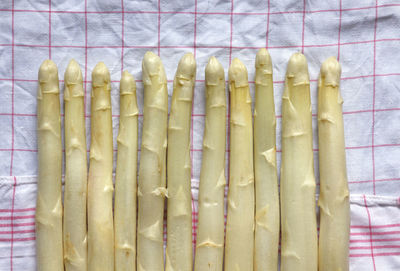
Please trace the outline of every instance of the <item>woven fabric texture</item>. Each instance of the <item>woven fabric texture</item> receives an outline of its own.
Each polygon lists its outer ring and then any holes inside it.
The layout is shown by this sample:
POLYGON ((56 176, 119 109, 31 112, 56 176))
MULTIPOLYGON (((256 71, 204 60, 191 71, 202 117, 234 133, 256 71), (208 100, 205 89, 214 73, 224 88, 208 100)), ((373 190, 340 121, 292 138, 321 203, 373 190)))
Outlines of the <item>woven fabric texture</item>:
MULTIPOLYGON (((321 63, 330 56, 336 56, 342 65, 341 91, 344 101, 343 105, 348 175, 351 198, 351 221, 350 262, 351 270, 400 270, 400 13, 400 3, 395 0, 342 0, 328 1, 306 0, 253 0, 249 1, 229 0, 151 0, 147 1, 131 0, 82 0, 62 1, 5 0, 0 2, 0 174, 0 264, 0 270, 35 270, 35 230, 34 225, 37 173, 36 113, 37 72, 42 61, 50 57, 59 67, 61 94, 63 90, 63 74, 70 59, 74 58, 80 63, 84 78, 88 147, 90 142, 90 106, 91 72, 97 62, 104 61, 110 70, 112 82, 112 103, 115 156, 119 111, 119 80, 124 69, 130 71, 137 80, 138 109, 143 113, 143 86, 141 80, 141 63, 144 53, 149 50, 161 55, 167 73, 169 98, 172 94, 172 82, 179 59, 186 52, 193 52, 197 61, 197 78, 194 97, 191 132, 192 187, 193 205, 193 243, 196 243, 198 181, 200 173, 205 110, 204 79, 204 68, 210 56, 216 56, 225 68, 226 75, 230 63, 234 57, 240 58, 248 68, 251 92, 254 101, 255 52, 261 47, 267 47, 272 57, 277 121, 277 148, 278 168, 280 164, 281 101, 287 61, 294 52, 304 52, 309 62, 313 118, 315 172, 318 182, 317 99, 317 80, 321 63)), ((227 149, 227 166, 229 161, 229 143, 227 149)))

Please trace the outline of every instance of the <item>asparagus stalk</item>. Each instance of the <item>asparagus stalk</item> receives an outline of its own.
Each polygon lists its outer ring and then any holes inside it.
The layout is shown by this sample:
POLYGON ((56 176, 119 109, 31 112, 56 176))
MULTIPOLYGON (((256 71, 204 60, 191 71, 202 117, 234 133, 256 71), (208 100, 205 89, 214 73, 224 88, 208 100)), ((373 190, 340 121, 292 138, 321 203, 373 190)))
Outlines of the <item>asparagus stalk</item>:
POLYGON ((61 177, 62 171, 62 154, 61 131, 60 110, 59 89, 58 70, 56 64, 50 60, 45 60, 41 65, 39 71, 39 85, 37 98, 38 138, 38 175, 38 180, 36 214, 36 237, 37 269, 40 271, 60 271, 64 270, 63 260, 62 221, 62 203, 61 199, 62 189, 61 177))
POLYGON ((109 71, 103 62, 97 64, 92 73, 91 116, 91 135, 90 158, 89 176, 88 185, 88 269, 93 271, 102 270, 110 271, 114 269, 114 240, 112 203, 113 191, 112 173, 113 167, 113 147, 111 105, 111 99, 110 94, 111 88, 109 71))
POLYGON ((281 270, 313 271, 318 269, 318 259, 315 195, 315 183, 313 159, 312 132, 312 122, 308 66, 305 56, 300 53, 294 53, 290 59, 287 68, 284 93, 282 99, 282 154, 281 177, 281 225, 282 229, 281 252, 281 270))
POLYGON ((349 247, 350 214, 348 185, 347 181, 346 164, 342 110, 342 105, 343 101, 339 89, 341 70, 340 65, 334 57, 330 57, 322 64, 319 81, 318 104, 319 165, 320 169, 320 195, 319 199, 320 215, 319 256, 319 271, 326 271, 349 270, 349 264, 348 259, 349 247))
POLYGON ((86 142, 84 107, 84 95, 82 73, 78 63, 72 59, 68 65, 64 77, 65 88, 64 93, 65 115, 64 125, 65 129, 65 165, 66 163, 65 176, 64 211, 64 253, 65 267, 66 271, 83 271, 87 270, 87 228, 86 205, 87 183, 87 165, 86 142))
POLYGON ((191 180, 190 141, 190 131, 191 117, 193 93, 195 84, 196 64, 194 57, 191 53, 187 53, 181 58, 175 75, 168 131, 167 175, 168 185, 167 239, 166 262, 166 271, 182 270, 192 271, 192 256, 193 258, 192 237, 191 180))
POLYGON ((136 238, 137 182, 137 160, 138 138, 138 111, 136 95, 136 84, 132 75, 128 72, 124 70, 120 83, 120 110, 119 133, 117 138, 118 146, 118 152, 116 173, 115 188, 114 228, 115 232, 115 270, 136 270, 136 238))
POLYGON ((224 188, 226 184, 225 173, 226 121, 226 104, 225 81, 224 69, 215 57, 211 57, 205 69, 206 101, 206 107, 205 126, 203 142, 203 151, 201 172, 200 177, 198 207, 198 219, 197 236, 195 260, 195 271, 201 271, 222 270, 223 262, 224 240, 224 188))
POLYGON ((144 113, 141 152, 139 171, 138 196, 138 226, 137 249, 137 267, 138 271, 151 271, 164 270, 163 229, 164 199, 166 195, 166 159, 167 137, 168 101, 167 83, 165 71, 160 58, 151 52, 147 52, 143 58, 142 67, 142 73, 144 88, 144 113))
POLYGON ((276 124, 274 98, 271 58, 267 50, 263 48, 257 53, 255 67, 256 65, 255 85, 256 89, 255 96, 254 125, 254 159, 256 199, 255 234, 254 270, 259 271, 276 271, 278 267, 279 226, 279 204, 278 183, 276 163, 276 124))
POLYGON ((235 57, 229 69, 230 101, 231 130, 230 135, 230 174, 228 200, 228 207, 226 233, 225 260, 225 271, 240 270, 253 270, 254 230, 254 184, 253 161, 253 146, 252 123, 251 100, 249 90, 247 70, 243 63, 235 57))

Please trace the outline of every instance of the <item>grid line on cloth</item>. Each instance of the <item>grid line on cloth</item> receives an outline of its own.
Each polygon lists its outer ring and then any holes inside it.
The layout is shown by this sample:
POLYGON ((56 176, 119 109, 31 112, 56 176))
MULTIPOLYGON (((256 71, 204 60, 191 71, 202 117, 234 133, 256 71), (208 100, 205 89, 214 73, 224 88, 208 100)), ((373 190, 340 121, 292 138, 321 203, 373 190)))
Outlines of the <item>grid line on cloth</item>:
MULTIPOLYGON (((13 169, 14 151, 14 130, 15 132, 14 125, 14 100, 15 94, 14 96, 15 84, 14 79, 15 79, 14 58, 14 29, 14 11, 12 11, 12 15, 11 38, 11 47, 12 52, 11 67, 12 71, 11 86, 12 97, 11 98, 11 131, 12 129, 11 138, 11 142, 10 163, 10 177, 13 173, 13 169)), ((12 6, 14 9, 14 0, 12 2, 12 6)))
POLYGON ((158 54, 160 57, 161 40, 160 35, 161 37, 161 0, 158 0, 158 46, 157 51, 158 49, 158 54))
POLYGON ((400 3, 390 3, 392 4, 387 4, 368 6, 361 7, 355 8, 333 9, 310 10, 288 11, 266 12, 201 12, 179 11, 147 11, 143 10, 129 11, 115 10, 111 11, 82 11, 60 10, 45 10, 23 9, 0 9, 0 13, 2 11, 26 12, 39 13, 61 13, 84 14, 84 13, 91 14, 116 14, 120 13, 131 14, 185 14, 192 15, 196 14, 201 15, 253 15, 257 15, 261 16, 270 14, 271 15, 294 14, 298 13, 301 14, 306 13, 306 14, 330 12, 346 11, 354 11, 387 7, 395 7, 400 6, 400 3))
POLYGON ((269 34, 270 18, 270 0, 267 0, 267 21, 266 38, 266 46, 265 46, 268 50, 269 46, 268 46, 269 44, 269 34))
POLYGON ((88 28, 87 9, 87 0, 85 0, 84 5, 85 33, 85 48, 84 46, 85 51, 84 55, 85 59, 84 82, 84 108, 85 106, 84 114, 86 120, 87 114, 86 110, 87 106, 87 81, 88 83, 87 74, 88 60, 87 56, 88 42, 88 28))
MULTIPOLYGON (((352 45, 381 42, 396 41, 400 41, 400 38, 386 39, 382 39, 348 42, 339 43, 319 44, 290 45, 276 46, 269 46, 268 49, 284 49, 309 48, 332 47, 348 45, 352 45)), ((16 43, 12 44, 0 44, 0 46, 9 47, 13 46, 18 47, 57 48, 73 48, 80 49, 78 48, 99 49, 118 49, 123 47, 120 45, 84 46, 74 45, 49 45, 21 44, 16 43)), ((136 45, 125 45, 124 48, 137 49, 193 49, 195 46, 182 45, 184 46, 174 45, 157 46, 147 45, 142 46, 136 45)), ((248 49, 257 50, 261 47, 257 46, 223 46, 201 45, 196 45, 196 48, 209 49, 248 49)))
POLYGON ((342 0, 339 0, 339 17, 338 34, 338 45, 337 60, 340 61, 340 47, 341 45, 340 46, 341 39, 340 41, 341 35, 342 19, 342 11, 343 13, 342 4, 342 0))
MULTIPOLYGON (((34 200, 36 180, 26 181, 18 176, 25 171, 27 175, 36 174, 35 170, 20 171, 25 159, 27 169, 34 168, 37 149, 34 143, 35 134, 30 133, 30 124, 35 123, 36 113, 31 106, 22 106, 21 93, 36 93, 37 75, 22 70, 20 64, 23 52, 39 52, 37 58, 50 57, 59 65, 60 76, 64 70, 67 58, 63 54, 70 54, 79 61, 84 59, 85 117, 90 124, 89 98, 91 81, 88 74, 94 66, 93 57, 99 62, 103 56, 112 76, 113 113, 114 133, 118 127, 118 80, 124 69, 131 71, 136 77, 140 79, 140 62, 145 50, 152 50, 162 55, 168 78, 172 79, 177 62, 184 51, 191 50, 198 60, 197 86, 193 96, 191 131, 192 222, 193 226, 192 235, 194 247, 196 242, 198 178, 202 152, 201 141, 205 115, 201 107, 205 101, 202 94, 204 69, 207 57, 214 53, 222 63, 226 72, 233 57, 239 56, 249 69, 250 87, 254 96, 254 61, 256 50, 263 46, 269 48, 274 64, 274 84, 276 100, 278 132, 281 120, 279 100, 284 83, 283 76, 285 68, 281 54, 287 60, 291 53, 297 50, 303 51, 309 60, 312 93, 316 89, 318 68, 321 60, 328 54, 337 55, 343 64, 342 91, 346 94, 344 108, 345 130, 358 133, 354 127, 363 126, 358 135, 346 134, 346 150, 349 169, 349 184, 351 192, 395 196, 400 183, 400 171, 395 167, 399 164, 384 157, 398 157, 400 146, 395 120, 400 111, 400 97, 395 96, 400 87, 397 82, 400 75, 397 71, 399 67, 395 62, 382 66, 388 59, 381 52, 400 43, 400 37, 388 23, 389 16, 399 17, 391 10, 399 10, 400 4, 389 1, 371 1, 364 6, 348 0, 340 0, 328 4, 304 0, 289 6, 270 0, 256 2, 227 1, 208 6, 201 0, 194 0, 174 10, 168 10, 169 3, 159 0, 150 3, 150 8, 143 6, 138 10, 127 1, 110 1, 103 6, 86 0, 80 6, 60 5, 60 0, 23 6, 19 0, 10 0, 11 6, 0 4, 0 14, 11 14, 11 40, 0 36, 0 51, 11 50, 11 74, 0 70, 0 83, 10 94, 10 99, 0 97, 0 102, 6 101, 6 107, 0 107, 0 121, 11 133, 0 133, 0 157, 7 156, 6 171, 0 160, 0 171, 12 178, 9 183, 0 179, 0 195, 5 195, 4 200, 0 199, 0 264, 4 263, 2 256, 6 255, 5 268, 17 270, 21 265, 21 258, 30 263, 34 263, 34 251, 20 247, 34 247, 34 200), (78 37, 71 42, 60 40, 59 32, 65 31, 57 23, 63 15, 82 21, 83 38, 80 43, 78 37), (49 24, 34 32, 44 36, 21 36, 24 30, 20 27, 30 28, 22 22, 25 15, 41 18, 49 24), (171 31, 165 23, 169 19, 182 24, 182 30, 187 25, 184 42, 166 38, 164 33, 171 31), (153 34, 154 38, 147 42, 133 40, 130 36, 141 32, 133 24, 140 25, 139 18, 151 18, 155 28, 146 25, 144 35, 153 34), (218 41, 218 37, 204 36, 207 31, 207 20, 215 18, 223 26, 226 33, 218 32, 228 42, 218 41), (326 18, 325 27, 335 26, 327 39, 314 37, 319 30, 315 26, 317 16, 326 18), (254 41, 246 39, 245 25, 256 24, 259 31, 248 30, 254 41), (370 63, 358 61, 359 55, 351 56, 358 51, 364 52, 370 63), (94 23, 110 15, 104 30, 94 23), (360 98, 355 94, 362 89, 366 93, 359 106, 355 102, 360 98), (112 42, 104 43, 97 41, 96 37, 103 38, 105 34, 112 42), (297 24, 297 28, 290 33, 282 27, 297 24), (107 61, 107 55, 98 52, 106 52, 118 60, 114 62, 107 61), (355 157, 363 165, 354 167, 355 157), (109 33, 104 32, 109 25, 114 26, 109 33), (17 33, 14 39, 14 15, 17 33), (383 95, 388 96, 385 103, 381 102, 383 95), (384 137, 384 133, 392 134, 392 138, 384 137), (352 33, 352 27, 362 31, 352 33), (282 32, 280 37, 275 34, 277 30, 282 32), (395 121, 386 121, 385 116, 395 121), (357 24, 364 19, 363 25, 357 24)), ((358 200, 363 208, 353 212, 351 232, 350 255, 352 266, 374 261, 374 270, 388 270, 387 261, 400 255, 400 223, 392 216, 380 216, 368 195, 358 200)), ((228 90, 227 131, 227 162, 229 183, 229 138, 230 128, 229 95, 228 90)), ((138 100, 141 100, 142 80, 135 80, 138 84, 138 100)), ((36 71, 39 64, 27 60, 27 66, 36 71)), ((168 80, 168 91, 171 96, 173 80, 168 80)), ((317 159, 318 144, 312 148, 317 159)), ((280 146, 276 146, 278 159, 280 155, 280 146)), ((316 121, 315 107, 312 121, 316 121)), ((67 25, 71 30, 77 26, 67 25)), ((60 80, 62 90, 64 81, 60 80)))
MULTIPOLYGON (((400 73, 387 73, 389 74, 362 75, 358 76, 346 77, 342 77, 341 79, 342 81, 347 80, 362 79, 364 78, 381 77, 400 76, 400 73)), ((7 78, 0 78, 0 81, 29 82, 38 82, 38 80, 36 79, 21 79, 15 78, 17 79, 7 78)), ((277 80, 273 81, 274 84, 284 84, 284 81, 275 81, 277 80)), ((115 80, 111 80, 112 83, 118 83, 121 81, 115 80)), ((310 79, 310 82, 316 82, 319 80, 315 79, 310 79)), ((204 80, 196 80, 196 82, 204 83, 204 80)), ((253 84, 254 86, 255 82, 250 80, 249 80, 249 84, 253 84)), ((84 79, 84 83, 91 83, 91 81, 85 80, 84 79)), ((141 83, 143 81, 141 80, 136 80, 137 83, 141 83)), ((64 80, 58 80, 63 84, 64 80)), ((173 80, 168 80, 168 82, 173 82, 173 80)), ((125 48, 127 48, 126 45, 125 48)), ((30 47, 32 46, 27 46, 30 47)))
POLYGON ((232 48, 233 32, 233 18, 234 4, 234 0, 231 0, 231 4, 230 21, 230 33, 229 50, 229 65, 231 64, 232 52, 232 48))
POLYGON ((124 52, 125 42, 124 38, 125 34, 124 35, 125 22, 124 5, 124 0, 121 0, 121 11, 122 9, 121 18, 121 38, 122 36, 121 41, 121 78, 124 70, 124 52))
POLYGON ((303 11, 302 32, 302 38, 301 53, 305 54, 304 53, 304 41, 305 31, 305 27, 306 11, 306 0, 303 0, 303 11))
MULTIPOLYGON (((10 169, 10 177, 13 173, 14 151, 15 134, 14 117, 14 113, 15 113, 14 109, 15 87, 15 83, 16 82, 12 81, 12 98, 11 105, 12 109, 11 124, 11 129, 12 131, 11 136, 10 169)), ((14 227, 12 222, 14 221, 14 212, 15 198, 16 186, 17 182, 14 176, 14 183, 12 192, 11 213, 11 225, 10 229, 11 229, 10 252, 10 270, 13 271, 13 259, 14 237, 14 227)), ((12 67, 12 79, 14 80, 15 76, 14 61, 14 44, 15 40, 14 31, 14 11, 12 10, 11 34, 12 52, 11 69, 12 67)), ((14 9, 14 0, 12 0, 12 9, 14 9)))
POLYGON ((49 33, 49 59, 51 59, 51 49, 52 48, 51 44, 52 46, 51 41, 51 16, 52 12, 51 7, 51 0, 49 0, 48 6, 49 10, 49 31, 48 29, 49 33))
MULTIPOLYGON (((373 186, 373 192, 374 196, 376 194, 375 177, 375 150, 374 146, 375 130, 375 108, 376 86, 376 37, 377 33, 378 17, 378 10, 377 6, 378 4, 378 0, 376 0, 375 14, 374 31, 374 49, 373 56, 373 95, 372 100, 373 98, 372 105, 372 133, 371 131, 372 140, 371 138, 372 144, 372 164, 373 186)), ((376 269, 375 266, 375 261, 374 264, 374 270, 376 269)))
POLYGON ((368 218, 368 221, 370 242, 371 256, 373 264, 374 270, 376 270, 375 258, 374 257, 373 240, 372 238, 371 217, 368 207, 367 202, 365 195, 363 197, 366 210, 368 218))

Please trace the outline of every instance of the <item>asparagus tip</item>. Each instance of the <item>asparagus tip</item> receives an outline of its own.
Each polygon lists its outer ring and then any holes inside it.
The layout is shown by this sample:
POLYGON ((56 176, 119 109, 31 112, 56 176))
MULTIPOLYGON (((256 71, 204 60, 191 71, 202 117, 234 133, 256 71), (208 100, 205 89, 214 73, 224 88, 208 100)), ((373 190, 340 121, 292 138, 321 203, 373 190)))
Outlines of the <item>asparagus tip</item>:
POLYGON ((192 53, 186 53, 181 59, 179 62, 176 74, 176 76, 180 78, 184 78, 188 80, 192 80, 194 78, 196 71, 196 61, 192 53))
POLYGON ((83 78, 82 77, 82 73, 79 64, 73 59, 71 59, 66 69, 64 78, 65 80, 65 84, 77 84, 82 83, 83 78))
POLYGON ((324 61, 321 67, 320 76, 324 79, 324 83, 325 85, 338 86, 340 82, 341 70, 341 66, 340 64, 335 57, 330 57, 324 61))
POLYGON ((121 95, 126 94, 130 94, 135 92, 136 90, 136 85, 134 77, 128 71, 124 71, 122 74, 122 76, 120 82, 120 91, 121 95))
POLYGON ((49 60, 45 60, 41 65, 39 69, 38 79, 39 81, 39 85, 37 97, 39 99, 41 99, 42 95, 45 93, 59 94, 59 87, 58 70, 56 65, 53 61, 49 60))
POLYGON ((42 82, 48 81, 51 77, 56 76, 58 77, 58 70, 56 64, 51 60, 48 59, 44 61, 43 62, 40 67, 39 72, 39 81, 42 82))
POLYGON ((256 62, 255 64, 256 68, 260 68, 264 66, 267 66, 270 70, 272 65, 270 54, 266 48, 260 48, 256 56, 256 62))
POLYGON ((157 75, 159 73, 159 69, 161 64, 161 60, 159 56, 150 51, 146 52, 143 58, 142 67, 143 65, 143 73, 146 73, 151 76, 153 75, 157 75))
POLYGON ((92 73, 92 85, 95 87, 100 87, 106 85, 108 85, 110 82, 110 74, 107 67, 106 66, 103 62, 99 62, 95 67, 92 73))
POLYGON ((225 79, 224 69, 222 65, 217 59, 216 57, 212 56, 209 60, 207 66, 206 64, 205 72, 205 76, 206 84, 209 85, 217 85, 221 80, 224 81, 225 79))
POLYGON ((303 54, 299 53, 294 53, 291 57, 288 63, 286 76, 289 80, 289 78, 293 78, 293 85, 309 84, 309 79, 308 66, 306 58, 303 54))
POLYGON ((229 81, 235 85, 235 87, 243 87, 248 86, 248 76, 247 69, 243 63, 237 58, 234 58, 232 62, 230 67, 229 68, 229 81))

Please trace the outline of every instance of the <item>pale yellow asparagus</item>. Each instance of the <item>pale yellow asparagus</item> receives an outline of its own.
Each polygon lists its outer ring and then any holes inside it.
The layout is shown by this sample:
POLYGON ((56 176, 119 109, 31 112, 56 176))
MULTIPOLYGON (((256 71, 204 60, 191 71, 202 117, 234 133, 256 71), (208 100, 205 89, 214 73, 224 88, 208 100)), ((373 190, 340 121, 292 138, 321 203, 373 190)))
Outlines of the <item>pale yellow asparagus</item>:
POLYGON ((205 128, 204 132, 202 162, 199 187, 198 216, 197 235, 195 259, 195 271, 201 271, 222 270, 223 263, 224 241, 224 189, 226 184, 225 171, 226 129, 226 104, 225 81, 224 69, 215 57, 211 57, 205 69, 206 105, 205 128))
POLYGON ((138 111, 136 95, 136 84, 132 75, 128 72, 124 70, 120 83, 120 107, 119 130, 117 139, 118 145, 118 150, 115 185, 114 229, 115 245, 115 269, 120 271, 127 270, 131 271, 136 270, 136 221, 137 199, 137 162, 138 140, 138 111))
POLYGON ((168 129, 167 170, 167 184, 168 190, 167 211, 167 238, 166 261, 166 271, 193 271, 192 261, 193 254, 192 241, 191 175, 190 146, 190 132, 193 92, 195 84, 196 64, 193 54, 187 53, 181 59, 178 65, 174 80, 173 91, 168 129))
POLYGON ((290 59, 287 68, 284 92, 282 99, 282 153, 281 176, 281 227, 282 231, 281 248, 281 271, 316 271, 318 267, 318 254, 317 239, 315 185, 313 158, 312 129, 312 121, 310 95, 310 87, 307 60, 301 53, 294 53, 290 59))
POLYGON ((279 204, 278 183, 276 161, 276 123, 274 97, 271 58, 267 50, 264 47, 257 52, 255 67, 256 67, 255 84, 254 135, 254 158, 256 207, 255 220, 255 234, 254 271, 276 271, 278 267, 279 224, 280 216, 279 204))
POLYGON ((349 199, 349 195, 347 178, 342 107, 343 101, 339 90, 341 72, 341 68, 336 58, 330 57, 322 64, 319 81, 318 102, 318 128, 319 152, 320 194, 318 205, 320 209, 319 261, 319 271, 342 271, 349 270, 349 260, 348 262, 349 248, 350 214, 349 199))
POLYGON ((65 118, 64 122, 65 134, 65 166, 64 221, 64 228, 63 232, 64 240, 64 258, 66 271, 83 271, 87 270, 87 219, 86 215, 87 175, 87 162, 86 143, 85 120, 84 94, 82 73, 78 63, 72 59, 68 65, 64 77, 65 88, 64 91, 64 102, 65 118))
POLYGON ((93 271, 105 270, 109 271, 114 270, 114 238, 112 201, 113 193, 112 171, 113 169, 113 138, 112 131, 111 100, 110 93, 111 89, 110 80, 110 74, 104 63, 101 62, 97 64, 92 73, 91 114, 91 135, 90 158, 89 176, 88 185, 88 270, 93 271))
POLYGON ((37 98, 38 151, 38 179, 36 213, 36 244, 37 266, 38 271, 64 271, 63 256, 62 215, 62 202, 61 198, 62 190, 61 176, 62 172, 62 153, 61 132, 60 111, 59 88, 58 70, 56 64, 50 60, 45 60, 40 67, 38 76, 39 84, 37 98))
POLYGON ((243 271, 248 270, 253 270, 254 232, 254 213, 255 207, 254 196, 253 145, 251 99, 249 91, 248 76, 247 69, 240 60, 235 58, 232 63, 229 69, 230 103, 230 115, 231 119, 230 134, 230 175, 228 197, 228 204, 226 234, 225 255, 225 271, 239 270, 243 271))
POLYGON ((166 74, 160 58, 151 52, 147 52, 143 58, 142 67, 142 74, 144 89, 144 103, 143 126, 138 188, 138 225, 137 248, 137 271, 160 271, 164 270, 163 228, 164 201, 166 194, 166 159, 167 137, 168 99, 166 74))

